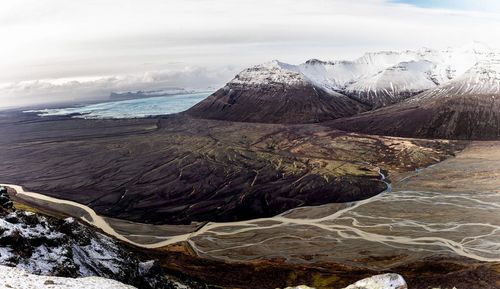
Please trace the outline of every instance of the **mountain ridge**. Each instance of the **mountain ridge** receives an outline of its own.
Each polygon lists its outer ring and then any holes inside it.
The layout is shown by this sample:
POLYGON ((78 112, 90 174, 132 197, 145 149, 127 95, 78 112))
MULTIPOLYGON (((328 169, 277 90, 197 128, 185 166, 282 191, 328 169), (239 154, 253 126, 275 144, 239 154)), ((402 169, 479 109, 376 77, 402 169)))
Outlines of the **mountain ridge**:
POLYGON ((500 138, 500 56, 487 61, 481 61, 477 63, 462 75, 443 85, 433 88, 395 105, 347 118, 333 121, 333 126, 340 129, 359 132, 369 132, 374 134, 407 136, 429 138, 462 139, 491 140, 500 138))
POLYGON ((497 55, 495 51, 484 45, 474 43, 461 48, 438 50, 423 48, 418 50, 369 52, 354 60, 325 61, 316 59, 311 59, 301 64, 295 65, 275 60, 248 68, 239 73, 221 89, 201 103, 186 112, 194 117, 250 122, 293 123, 316 122, 340 118, 383 107, 397 103, 421 93, 443 85, 461 76, 478 62, 486 62, 497 55), (289 107, 289 103, 303 108, 289 107), (269 109, 270 105, 276 109, 269 109))
POLYGON ((497 139, 500 135, 496 128, 499 119, 495 97, 500 94, 500 53, 480 43, 474 43, 465 47, 436 50, 425 48, 400 52, 386 51, 367 53, 353 61, 326 61, 311 59, 299 65, 289 64, 276 60, 245 69, 218 91, 185 112, 192 117, 232 121, 268 123, 310 123, 331 121, 342 130, 410 137, 428 137, 470 139, 497 139), (379 121, 385 123, 383 127, 375 124, 379 121), (448 103, 446 108, 439 101, 448 103), (427 99, 439 99, 435 103, 427 99))

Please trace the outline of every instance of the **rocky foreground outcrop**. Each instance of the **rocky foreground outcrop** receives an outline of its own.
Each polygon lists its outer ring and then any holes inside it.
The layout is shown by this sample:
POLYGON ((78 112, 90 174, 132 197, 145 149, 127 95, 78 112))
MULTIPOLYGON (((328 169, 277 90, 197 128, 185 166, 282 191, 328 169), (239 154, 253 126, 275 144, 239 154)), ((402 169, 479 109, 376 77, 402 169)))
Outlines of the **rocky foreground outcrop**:
MULTIPOLYGON (((71 218, 62 220, 33 213, 14 209, 5 188, 0 187, 0 265, 17 268, 26 272, 39 275, 67 277, 84 277, 97 276, 115 280, 141 288, 160 288, 165 289, 186 288, 190 287, 179 287, 178 283, 165 276, 159 266, 152 260, 145 260, 111 238, 95 231, 89 227, 83 225, 71 218)), ((6 272, 19 272, 1 267, 0 276, 8 276, 6 272)), ((81 284, 87 284, 89 279, 81 284)), ((43 282, 50 282, 48 278, 43 282)), ((15 282, 12 278, 9 282, 15 282)))
MULTIPOLYGON (((47 276, 42 276, 28 273, 24 270, 10 267, 0 266, 0 282, 5 288, 28 289, 57 288, 104 289, 134 289, 135 287, 112 280, 100 277, 71 278, 47 276)), ((343 289, 408 289, 406 283, 402 276, 395 274, 384 274, 375 276, 361 280, 343 289)), ((315 289, 307 286, 302 285, 295 287, 288 287, 285 289, 315 289)), ((177 288, 184 289, 189 288, 181 286, 177 288)))

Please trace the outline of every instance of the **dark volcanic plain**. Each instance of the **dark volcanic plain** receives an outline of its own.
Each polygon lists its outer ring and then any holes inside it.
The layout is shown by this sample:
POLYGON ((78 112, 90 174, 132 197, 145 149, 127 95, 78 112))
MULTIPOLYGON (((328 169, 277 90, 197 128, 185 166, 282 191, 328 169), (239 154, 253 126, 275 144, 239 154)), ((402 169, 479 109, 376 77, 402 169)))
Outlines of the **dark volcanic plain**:
MULTIPOLYGON (((134 221, 161 224, 184 224, 194 221, 230 221, 272 216, 296 207, 366 199, 384 191, 387 186, 380 178, 379 170, 391 180, 401 179, 407 173, 447 159, 468 145, 467 141, 427 140, 348 133, 331 127, 331 123, 311 124, 264 124, 198 119, 182 114, 159 118, 116 120, 89 120, 60 117, 43 118, 17 112, 1 112, 0 117, 0 183, 10 183, 25 186, 27 190, 86 204, 102 215, 134 221)), ((313 262, 313 256, 304 256, 304 262, 296 263, 280 258, 259 258, 252 261, 228 261, 197 255, 186 242, 154 250, 140 249, 150 256, 158 258, 165 270, 174 275, 190 276, 224 288, 273 288, 306 283, 320 289, 345 286, 355 281, 382 272, 373 269, 340 262, 313 262)), ((471 288, 495 288, 500 270, 498 264, 439 255, 415 262, 399 262, 396 257, 366 253, 366 258, 351 261, 360 264, 397 264, 386 270, 403 274, 412 288, 425 289, 432 283, 451 288, 459 284, 466 284, 471 288)))
POLYGON ((378 171, 396 173, 426 166, 444 159, 463 147, 464 143, 445 141, 424 141, 350 134, 321 125, 293 125, 242 123, 195 119, 181 115, 159 118, 119 120, 88 120, 67 118, 44 118, 16 112, 3 112, 0 116, 0 182, 22 185, 28 190, 89 205, 101 215, 141 222, 160 224, 185 224, 194 221, 234 221, 275 215, 296 207, 359 200, 374 196, 387 188, 381 179, 378 171))

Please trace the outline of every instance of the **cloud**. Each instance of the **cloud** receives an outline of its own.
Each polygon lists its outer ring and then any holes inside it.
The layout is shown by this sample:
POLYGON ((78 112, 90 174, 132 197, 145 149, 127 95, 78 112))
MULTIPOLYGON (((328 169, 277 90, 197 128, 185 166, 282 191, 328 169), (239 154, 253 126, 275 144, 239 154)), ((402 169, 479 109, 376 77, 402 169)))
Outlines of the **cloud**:
MULTIPOLYGON (((494 9, 478 11, 472 10, 428 9, 382 0, 193 0, 118 0, 100 0, 70 1, 64 0, 4 0, 0 10, 0 68, 0 83, 9 83, 9 103, 0 93, 0 106, 17 102, 26 102, 23 96, 28 95, 35 100, 40 88, 40 99, 51 100, 50 89, 57 91, 57 95, 64 95, 62 86, 51 87, 41 83, 54 83, 43 79, 105 79, 110 88, 100 82, 84 82, 83 86, 94 85, 100 89, 78 89, 67 92, 77 98, 81 90, 81 97, 95 97, 119 85, 109 79, 125 79, 131 75, 144 75, 150 73, 179 72, 173 78, 180 83, 208 82, 211 78, 214 86, 222 81, 213 75, 231 65, 234 70, 273 59, 294 63, 302 62, 310 58, 331 59, 354 58, 366 51, 414 49, 424 46, 439 48, 462 45, 473 40, 483 41, 494 47, 500 47, 500 38, 493 37, 500 32, 500 20, 494 9), (38 83, 25 88, 19 83, 38 83)), ((132 81, 125 83, 137 83, 140 87, 142 82, 132 81)))
POLYGON ((147 72, 141 74, 83 78, 24 81, 7 84, 0 87, 0 107, 22 106, 32 104, 41 104, 71 102, 77 102, 83 100, 99 100, 108 99, 111 92, 118 92, 142 90, 152 90, 173 87, 214 90, 225 83, 226 80, 231 78, 238 71, 231 67, 224 67, 213 70, 197 67, 187 67, 182 70, 171 70, 147 72))
POLYGON ((500 12, 500 5, 497 0, 394 0, 391 2, 400 3, 405 3, 421 7, 432 8, 458 9, 461 10, 477 11, 500 12))

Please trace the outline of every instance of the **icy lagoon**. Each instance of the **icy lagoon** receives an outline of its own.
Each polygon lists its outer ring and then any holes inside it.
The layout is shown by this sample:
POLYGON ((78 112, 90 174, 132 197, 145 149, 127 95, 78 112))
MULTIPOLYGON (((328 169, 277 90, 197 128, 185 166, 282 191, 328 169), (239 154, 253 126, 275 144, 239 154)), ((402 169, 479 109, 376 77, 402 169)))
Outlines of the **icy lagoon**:
POLYGON ((204 93, 183 94, 158 97, 151 97, 138 99, 115 101, 63 108, 50 108, 39 110, 30 110, 25 112, 37 113, 41 117, 51 116, 72 116, 76 118, 95 119, 128 118, 138 118, 151 116, 172 114, 184 111, 191 107, 208 96, 211 92, 202 92, 204 93))

